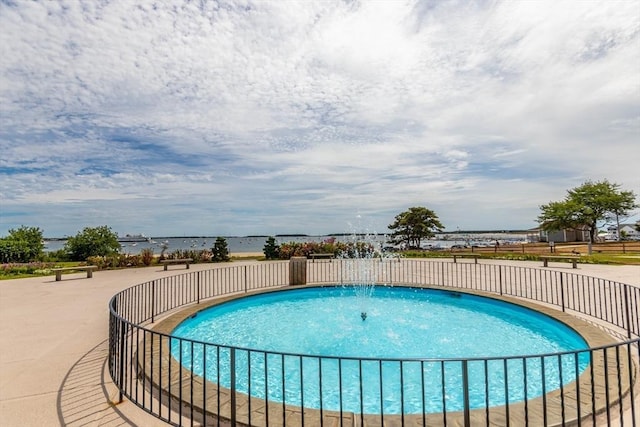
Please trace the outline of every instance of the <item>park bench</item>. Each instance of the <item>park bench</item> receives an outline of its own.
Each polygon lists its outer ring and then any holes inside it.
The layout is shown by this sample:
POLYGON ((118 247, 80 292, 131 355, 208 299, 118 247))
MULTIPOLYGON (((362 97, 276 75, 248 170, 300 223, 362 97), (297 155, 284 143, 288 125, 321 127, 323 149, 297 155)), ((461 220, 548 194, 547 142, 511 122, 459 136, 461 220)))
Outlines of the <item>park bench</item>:
POLYGON ((315 259, 329 259, 330 263, 332 258, 334 258, 334 254, 332 253, 312 253, 308 256, 312 259, 312 262, 315 262, 315 259))
POLYGON ((480 258, 480 256, 479 254, 467 253, 460 253, 456 254, 452 254, 453 258, 453 262, 455 263, 457 262, 457 258, 474 258, 475 263, 477 264, 478 262, 478 258, 480 258))
POLYGON ((56 277, 55 281, 62 281, 62 272, 67 271, 87 271, 87 278, 93 278, 93 270, 97 269, 98 267, 94 265, 90 265, 88 266, 77 266, 73 267, 55 268, 50 271, 55 272, 56 277))
POLYGON ((186 264, 186 269, 189 269, 189 264, 193 262, 193 258, 187 258, 183 259, 167 259, 159 261, 164 265, 164 271, 167 271, 169 263, 170 264, 186 264))
POLYGON ((561 261, 570 261, 574 269, 578 268, 577 267, 577 261, 581 257, 578 255, 543 255, 539 257, 543 262, 543 267, 548 267, 548 260, 561 261))

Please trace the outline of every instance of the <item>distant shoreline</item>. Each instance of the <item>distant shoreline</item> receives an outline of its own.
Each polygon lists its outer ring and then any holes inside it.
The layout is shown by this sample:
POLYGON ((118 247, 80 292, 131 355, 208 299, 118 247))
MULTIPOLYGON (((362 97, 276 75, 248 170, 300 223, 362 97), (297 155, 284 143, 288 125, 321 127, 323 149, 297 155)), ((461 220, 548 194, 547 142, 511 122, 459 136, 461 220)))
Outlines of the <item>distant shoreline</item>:
MULTIPOLYGON (((351 233, 341 232, 343 233, 321 234, 317 235, 311 234, 281 234, 267 235, 227 236, 206 235, 190 236, 150 236, 146 239, 138 240, 138 239, 130 241, 144 241, 148 239, 213 239, 218 237, 222 237, 226 239, 235 238, 262 238, 277 237, 281 238, 286 237, 309 237, 313 238, 324 237, 334 237, 374 235, 380 236, 384 236, 390 233, 351 233)), ((506 230, 462 230, 446 231, 435 233, 436 236, 475 234, 527 234, 538 233, 538 229, 522 230, 506 230)), ((46 241, 61 241, 68 240, 70 236, 64 237, 42 237, 46 241)), ((127 240, 127 237, 122 237, 123 241, 127 240)))

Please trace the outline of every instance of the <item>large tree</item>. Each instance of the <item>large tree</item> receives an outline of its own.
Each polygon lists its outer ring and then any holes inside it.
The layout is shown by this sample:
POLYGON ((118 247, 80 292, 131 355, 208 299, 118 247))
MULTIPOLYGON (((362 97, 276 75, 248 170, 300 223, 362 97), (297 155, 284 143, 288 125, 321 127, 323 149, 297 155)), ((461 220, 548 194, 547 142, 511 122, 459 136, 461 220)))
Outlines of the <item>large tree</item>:
POLYGON ((389 243, 396 244, 401 244, 409 248, 420 248, 422 239, 427 239, 433 237, 436 231, 442 231, 444 228, 435 212, 424 207, 411 207, 409 210, 402 212, 395 217, 395 221, 387 227, 392 231, 389 239, 389 243))
POLYGON ((73 260, 83 261, 92 256, 104 256, 111 255, 118 252, 121 248, 117 234, 112 231, 110 227, 106 226, 94 227, 96 228, 88 227, 85 228, 75 236, 69 238, 65 244, 65 249, 73 260))
POLYGON ((42 255, 44 247, 42 230, 37 227, 28 227, 24 225, 17 229, 10 229, 7 237, 0 238, 0 262, 27 262, 39 259, 42 255))
POLYGON ((621 191, 619 184, 611 183, 607 180, 596 182, 588 181, 577 187, 567 191, 567 195, 564 200, 553 202, 540 206, 541 212, 537 219, 542 229, 548 231, 555 231, 563 229, 576 229, 582 226, 587 226, 590 236, 590 242, 594 242, 599 222, 604 223, 615 219, 619 226, 619 217, 628 215, 630 211, 638 207, 635 201, 636 197, 633 191, 621 191))

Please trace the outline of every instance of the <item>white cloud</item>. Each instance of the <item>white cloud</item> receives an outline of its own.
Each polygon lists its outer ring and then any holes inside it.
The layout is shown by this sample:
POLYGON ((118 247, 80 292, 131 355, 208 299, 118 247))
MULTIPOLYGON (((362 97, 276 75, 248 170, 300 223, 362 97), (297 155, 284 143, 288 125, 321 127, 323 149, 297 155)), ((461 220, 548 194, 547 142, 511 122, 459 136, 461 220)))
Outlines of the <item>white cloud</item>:
POLYGON ((485 2, 337 1, 158 2, 140 5, 130 2, 0 2, 0 104, 0 181, 1 189, 0 231, 23 224, 41 226, 47 234, 69 234, 98 219, 130 230, 143 221, 148 234, 201 234, 215 227, 216 233, 251 234, 270 232, 333 232, 344 229, 357 213, 370 216, 371 225, 383 230, 396 213, 418 204, 433 208, 446 225, 475 228, 532 227, 540 204, 563 197, 565 191, 588 179, 608 179, 640 194, 640 182, 635 171, 640 155, 640 26, 636 1, 485 2), (124 212, 145 212, 145 219, 124 212), (309 226, 308 217, 324 219, 309 226))

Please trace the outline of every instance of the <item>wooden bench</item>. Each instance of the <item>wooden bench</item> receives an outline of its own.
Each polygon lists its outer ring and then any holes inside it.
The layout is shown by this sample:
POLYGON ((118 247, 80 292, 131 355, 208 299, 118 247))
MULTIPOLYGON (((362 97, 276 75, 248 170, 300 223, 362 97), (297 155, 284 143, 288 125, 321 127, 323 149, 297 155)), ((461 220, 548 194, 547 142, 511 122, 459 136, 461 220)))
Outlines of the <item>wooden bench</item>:
POLYGON ((56 273, 56 281, 62 281, 62 272, 67 271, 87 271, 87 278, 93 278, 93 271, 99 267, 92 265, 88 266, 77 266, 73 267, 55 268, 51 270, 56 273))
POLYGON ((167 271, 169 263, 170 264, 186 264, 186 269, 189 269, 189 264, 193 262, 193 259, 189 258, 185 258, 187 259, 167 259, 159 261, 164 265, 164 271, 167 271))
POLYGON ((457 254, 452 254, 454 263, 457 263, 457 258, 474 258, 475 264, 479 263, 478 262, 478 258, 480 258, 480 254, 466 253, 459 253, 457 254))
POLYGON ((314 261, 315 263, 315 259, 329 259, 330 263, 332 258, 334 258, 334 254, 332 253, 312 253, 309 255, 311 258, 313 263, 314 261))
POLYGON ((548 260, 566 261, 564 260, 569 261, 571 262, 574 269, 578 268, 577 267, 577 262, 580 258, 580 256, 574 255, 543 255, 539 257, 543 262, 543 267, 548 267, 548 260))

